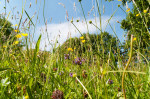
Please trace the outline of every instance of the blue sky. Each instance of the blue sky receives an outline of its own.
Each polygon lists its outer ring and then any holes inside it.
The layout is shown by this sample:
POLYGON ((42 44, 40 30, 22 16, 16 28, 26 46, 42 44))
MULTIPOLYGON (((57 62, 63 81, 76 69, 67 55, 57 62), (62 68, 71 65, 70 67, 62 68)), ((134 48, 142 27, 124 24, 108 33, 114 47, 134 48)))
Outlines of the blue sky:
MULTIPOLYGON (((48 50, 51 48, 49 44, 50 41, 53 45, 57 38, 59 44, 62 44, 67 38, 72 37, 79 37, 80 35, 78 31, 75 28, 69 21, 73 19, 75 24, 81 32, 86 33, 87 31, 86 26, 81 8, 80 3, 76 0, 7 0, 10 1, 6 3, 6 16, 7 18, 9 11, 10 13, 8 20, 12 22, 12 24, 18 24, 21 14, 23 17, 22 16, 22 21, 23 23, 26 18, 28 18, 25 12, 23 10, 23 16, 22 13, 22 9, 23 7, 31 18, 32 16, 32 20, 35 25, 35 27, 31 27, 30 30, 25 30, 24 27, 20 27, 20 30, 24 32, 28 32, 32 37, 34 33, 33 41, 36 42, 37 39, 40 34, 42 34, 41 46, 39 47, 43 50, 48 50), (47 26, 45 26, 44 18, 46 22, 47 19, 47 26), (76 22, 77 19, 81 20, 79 21, 81 22, 76 22), (47 33, 45 30, 47 27, 47 33), (15 18, 16 15, 16 20, 15 18), (46 47, 44 46, 47 45, 46 47)), ((101 0, 99 0, 100 5, 102 5, 101 7, 102 15, 102 26, 103 32, 105 28, 106 28, 105 32, 106 31, 113 35, 115 34, 113 32, 109 25, 106 27, 107 23, 108 20, 118 7, 118 4, 121 4, 121 2, 117 0, 115 0, 112 2, 105 2, 105 0, 102 0, 102 4, 101 4, 101 0)), ((96 23, 98 27, 99 25, 99 21, 96 3, 95 0, 82 0, 81 4, 82 3, 84 11, 87 21, 92 20, 95 25, 96 23)), ((126 13, 125 13, 119 8, 114 15, 110 21, 110 23, 116 32, 117 35, 122 42, 123 42, 124 39, 123 34, 124 36, 124 31, 120 28, 120 24, 115 21, 120 21, 126 17, 126 13)), ((0 0, 0 14, 5 13, 5 9, 4 8, 5 4, 5 0, 0 0)), ((90 33, 99 33, 98 29, 97 29, 92 25, 88 24, 90 33)), ((29 26, 27 24, 29 20, 30 19, 28 19, 25 25, 24 24, 25 28, 29 26)), ((133 8, 131 4, 128 4, 129 8, 133 8)), ((126 11, 126 7, 120 6, 126 11)))

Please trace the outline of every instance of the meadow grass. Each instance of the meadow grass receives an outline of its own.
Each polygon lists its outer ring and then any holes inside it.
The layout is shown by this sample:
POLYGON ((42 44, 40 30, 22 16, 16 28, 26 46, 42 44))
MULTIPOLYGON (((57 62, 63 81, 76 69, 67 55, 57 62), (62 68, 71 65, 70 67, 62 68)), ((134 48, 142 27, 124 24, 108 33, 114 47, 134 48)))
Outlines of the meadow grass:
MULTIPOLYGON (((12 43, 14 39, 12 38, 7 40, 6 44, 5 42, 6 47, 1 46, 0 51, 0 76, 1 80, 0 87, 0 98, 3 99, 51 99, 49 98, 58 99, 55 97, 59 95, 67 99, 82 99, 86 98, 93 99, 125 99, 123 98, 132 99, 148 99, 150 95, 150 78, 149 71, 150 73, 149 54, 150 56, 149 48, 140 49, 140 47, 136 47, 139 49, 134 49, 134 44, 138 43, 131 34, 131 39, 125 42, 124 46, 127 50, 125 55, 120 53, 122 44, 116 34, 114 29, 112 27, 112 30, 116 37, 116 50, 114 51, 112 47, 112 42, 109 46, 105 46, 105 40, 104 42, 103 37, 101 22, 101 10, 98 4, 103 5, 96 0, 97 8, 99 16, 100 22, 100 26, 95 25, 94 23, 90 21, 90 25, 93 25, 100 30, 99 33, 101 38, 99 41, 98 36, 93 36, 94 38, 95 44, 92 43, 89 32, 88 27, 87 20, 85 16, 83 7, 82 6, 82 2, 80 2, 81 8, 83 13, 84 19, 87 25, 87 33, 84 35, 75 25, 73 19, 71 22, 77 29, 83 37, 78 39, 78 41, 74 41, 74 39, 70 38, 65 42, 63 46, 54 47, 52 51, 41 51, 39 48, 42 35, 40 35, 37 41, 34 49, 31 49, 32 43, 32 37, 29 35, 22 38, 24 49, 18 44, 12 43), (95 45, 95 50, 92 48, 95 45), (95 54, 96 49, 98 53, 95 54), (145 53, 146 50, 149 53, 145 53), (108 51, 106 54, 106 50, 108 51)), ((19 29, 21 22, 23 14, 26 14, 29 20, 29 24, 31 23, 35 29, 37 22, 35 25, 32 21, 32 19, 24 9, 25 3, 22 9, 22 15, 17 29, 19 29)), ((109 22, 112 18, 115 12, 114 12, 110 18, 107 24, 111 26, 109 22)), ((43 22, 46 22, 45 18, 43 22)), ((134 31, 134 26, 132 26, 132 27, 134 31)))

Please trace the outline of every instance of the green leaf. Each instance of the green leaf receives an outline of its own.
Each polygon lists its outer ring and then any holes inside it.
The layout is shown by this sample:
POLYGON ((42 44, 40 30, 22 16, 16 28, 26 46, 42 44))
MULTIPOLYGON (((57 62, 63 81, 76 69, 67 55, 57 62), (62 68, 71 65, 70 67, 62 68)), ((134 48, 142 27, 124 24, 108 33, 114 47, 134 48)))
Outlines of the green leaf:
POLYGON ((36 46, 34 52, 34 56, 33 60, 34 64, 35 65, 37 54, 39 50, 40 43, 41 37, 41 35, 40 35, 36 44, 36 46))

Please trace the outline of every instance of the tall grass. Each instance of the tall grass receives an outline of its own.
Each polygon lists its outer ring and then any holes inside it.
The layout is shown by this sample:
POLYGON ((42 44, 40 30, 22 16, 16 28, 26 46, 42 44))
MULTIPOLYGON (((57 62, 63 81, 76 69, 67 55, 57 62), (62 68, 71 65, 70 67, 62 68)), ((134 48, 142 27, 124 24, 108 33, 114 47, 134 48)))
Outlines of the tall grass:
MULTIPOLYGON (((102 0, 100 2, 96 0, 96 8, 99 14, 100 26, 95 25, 91 20, 89 23, 97 28, 99 31, 97 36, 93 36, 94 40, 94 44, 90 36, 88 28, 88 24, 83 7, 81 0, 79 0, 83 14, 87 27, 87 34, 82 33, 74 23, 74 20, 70 21, 80 33, 83 37, 83 39, 79 38, 69 38, 62 46, 54 47, 52 52, 46 51, 41 51, 39 48, 42 35, 40 35, 37 41, 34 49, 31 48, 33 41, 30 36, 26 37, 22 37, 22 41, 13 36, 17 39, 8 39, 5 43, 0 46, 0 76, 1 80, 0 87, 0 98, 3 99, 28 99, 51 99, 49 98, 57 99, 56 97, 60 95, 66 99, 73 99, 75 98, 80 99, 84 98, 97 99, 138 99, 148 99, 150 94, 150 74, 149 76, 150 69, 149 58, 148 60, 150 54, 147 47, 146 49, 148 53, 141 52, 140 46, 136 51, 132 46, 137 43, 132 36, 131 40, 125 42, 123 47, 127 49, 126 55, 121 54, 122 44, 117 36, 115 31, 109 22, 120 7, 117 8, 108 21, 107 25, 110 25, 113 33, 115 34, 116 50, 114 50, 113 46, 113 37, 109 42, 109 46, 105 46, 105 40, 103 40, 105 34, 105 30, 102 30, 101 16, 102 4, 102 0), (15 42, 16 40, 20 40, 20 44, 9 43, 11 42, 15 42), (63 96, 59 94, 63 91, 63 96), (129 41, 132 45, 127 44, 129 41), (6 47, 2 46, 6 44, 6 47)), ((32 18, 28 14, 28 12, 24 10, 25 4, 22 8, 22 14, 17 28, 19 31, 19 26, 21 25, 22 17, 25 13, 29 20, 27 25, 32 24, 32 28, 36 28, 36 24, 33 23, 32 18)), ((44 0, 43 15, 44 16, 45 0, 44 0)), ((44 23, 46 22, 45 17, 44 18, 44 23)), ((3 34, 3 29, 0 33, 3 34)), ((134 31, 134 26, 132 26, 132 27, 134 31)), ((58 43, 56 41, 55 45, 58 43)))

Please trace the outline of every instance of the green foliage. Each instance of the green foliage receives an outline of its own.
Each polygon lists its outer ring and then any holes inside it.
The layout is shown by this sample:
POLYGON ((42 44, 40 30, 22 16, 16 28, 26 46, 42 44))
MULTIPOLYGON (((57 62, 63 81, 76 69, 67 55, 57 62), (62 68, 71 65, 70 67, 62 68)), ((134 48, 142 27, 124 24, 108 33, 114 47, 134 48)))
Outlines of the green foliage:
POLYGON ((137 38, 137 42, 138 42, 140 43, 136 43, 135 46, 141 45, 139 46, 142 48, 144 47, 145 48, 149 46, 150 42, 150 19, 149 8, 149 4, 147 0, 135 0, 135 2, 137 6, 133 5, 133 7, 132 12, 129 12, 129 15, 128 13, 126 19, 122 20, 121 24, 121 28, 123 28, 126 32, 127 30, 127 37, 129 41, 130 39, 131 34, 135 35, 133 36, 137 38), (144 10, 148 12, 144 13, 144 10))
POLYGON ((1 43, 3 43, 7 41, 8 39, 9 37, 10 39, 10 36, 13 30, 14 30, 11 26, 12 24, 7 20, 3 17, 0 17, 0 38, 1 36, 0 40, 1 38, 1 43))
POLYGON ((87 53, 92 50, 94 52, 93 54, 103 53, 102 52, 104 48, 104 53, 107 54, 108 54, 110 47, 112 48, 112 51, 115 51, 117 46, 116 38, 109 34, 110 33, 105 32, 103 33, 96 35, 98 34, 92 34, 86 35, 88 34, 83 34, 83 39, 79 38, 81 37, 77 38, 71 38, 66 41, 61 47, 60 49, 61 49, 65 52, 66 52, 66 48, 72 47, 70 48, 76 48, 76 49, 75 53, 79 52, 77 53, 81 54, 79 55, 87 53), (86 39, 86 36, 89 36, 90 40, 90 41, 86 39), (85 43, 82 42, 82 40, 85 40, 85 43))

